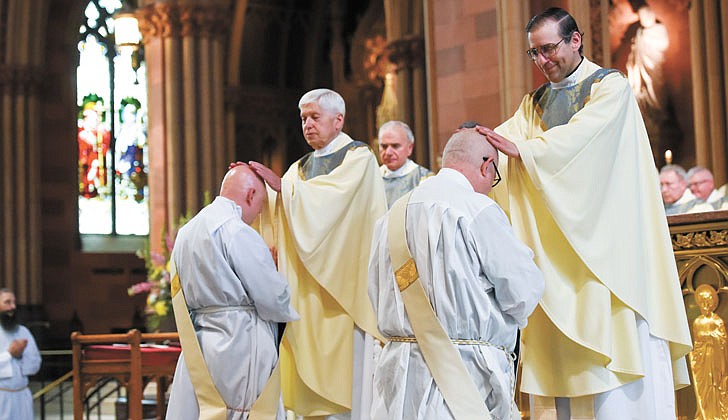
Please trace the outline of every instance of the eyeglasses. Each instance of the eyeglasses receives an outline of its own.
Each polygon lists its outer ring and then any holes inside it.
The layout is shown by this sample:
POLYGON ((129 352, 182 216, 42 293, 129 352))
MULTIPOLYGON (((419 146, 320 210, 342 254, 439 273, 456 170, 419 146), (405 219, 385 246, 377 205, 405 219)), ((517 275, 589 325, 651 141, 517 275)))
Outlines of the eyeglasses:
MULTIPOLYGON (((497 165, 496 166, 494 159, 492 162, 495 170, 495 174, 494 181, 492 185, 492 187, 495 187, 501 181, 501 177, 498 170, 497 165)), ((483 161, 486 162, 490 158, 486 157, 483 157, 483 161)))
POLYGON ((559 42, 546 44, 536 48, 530 48, 525 52, 532 61, 536 61, 539 54, 540 54, 547 59, 552 57, 557 52, 560 47, 559 43, 560 44, 566 40, 563 37, 559 42))

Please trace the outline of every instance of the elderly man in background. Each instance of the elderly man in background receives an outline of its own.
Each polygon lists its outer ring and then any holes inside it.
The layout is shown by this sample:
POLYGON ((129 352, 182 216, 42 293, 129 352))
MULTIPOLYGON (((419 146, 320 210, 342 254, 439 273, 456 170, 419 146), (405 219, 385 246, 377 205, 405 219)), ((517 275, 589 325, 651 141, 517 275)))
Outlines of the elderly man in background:
POLYGON ((659 174, 660 182, 660 188, 666 215, 670 215, 708 211, 713 210, 712 206, 696 198, 688 187, 687 175, 685 171, 680 165, 670 164, 662 167, 659 174))
POLYGON ((414 143, 414 136, 409 126, 402 121, 388 121, 381 126, 378 132, 379 153, 382 164, 380 168, 384 182, 389 208, 400 197, 414 188, 425 178, 431 176, 432 172, 409 159, 413 151, 414 143))
MULTIPOLYGON (((526 326, 527 318, 535 308, 544 290, 544 279, 533 260, 534 253, 517 239, 504 213, 497 204, 486 195, 499 180, 497 169, 498 153, 475 129, 465 129, 452 135, 443 152, 443 167, 437 175, 426 180, 409 195, 405 195, 376 226, 370 263, 369 293, 378 314, 379 328, 389 340, 379 357, 375 373, 372 419, 454 419, 461 412, 469 418, 487 418, 487 410, 496 419, 520 419, 513 397, 515 382, 513 356, 518 329, 526 326), (423 287, 429 302, 412 307, 394 274, 399 270, 391 247, 405 246, 419 273, 419 284, 409 284, 405 289, 423 287), (477 411, 458 406, 458 401, 448 400, 448 386, 433 370, 433 363, 448 365, 464 363, 464 377, 452 378, 464 387, 472 386, 481 410, 477 411), (427 337, 418 335, 417 312, 433 311, 447 336, 442 344, 457 348, 449 357, 429 358, 427 337), (399 230, 406 232, 401 239, 403 244, 392 244, 389 237, 399 230)), ((459 384, 453 392, 462 393, 459 384)))
POLYGON ((34 419, 32 394, 28 386, 28 377, 38 372, 41 365, 41 357, 35 341, 31 333, 26 327, 19 324, 17 319, 15 295, 10 289, 2 288, 0 293, 0 419, 15 420, 30 420, 34 419))
POLYGON ((550 8, 533 17, 526 26, 529 49, 525 52, 549 82, 525 96, 514 116, 495 129, 477 127, 495 147, 508 156, 504 176, 507 183, 506 199, 501 205, 508 209, 516 234, 533 250, 546 282, 545 293, 522 335, 522 391, 532 395, 531 418, 664 419, 675 417, 674 390, 689 384, 684 355, 691 350, 691 340, 649 140, 641 114, 628 80, 618 70, 602 68, 583 56, 582 34, 574 18, 562 8, 550 8))
MULTIPOLYGON (((261 211, 267 192, 263 182, 245 163, 230 169, 223 179, 219 196, 202 210, 179 230, 171 257, 174 264, 172 290, 181 288, 186 306, 179 309, 174 299, 176 321, 183 350, 176 369, 166 418, 170 420, 208 418, 247 419, 278 363, 277 323, 295 320, 298 316, 291 306, 288 283, 276 269, 270 250, 261 237, 250 225, 261 211), (191 322, 193 330, 191 337, 185 335, 183 322, 191 322), (208 410, 217 410, 214 417, 208 410), (195 359, 200 350, 202 357, 195 359)), ((262 406, 282 419, 286 416, 280 400, 280 378, 273 377, 272 398, 264 399, 270 406, 262 406)))
POLYGON ((715 189, 714 178, 712 172, 707 168, 700 166, 695 166, 688 171, 687 176, 688 187, 699 202, 704 203, 712 204, 724 197, 722 193, 715 189))
POLYGON ((328 89, 316 89, 304 94, 299 101, 303 137, 314 150, 292 164, 282 178, 257 162, 249 163, 277 194, 275 221, 278 228, 276 242, 279 268, 291 284, 293 305, 301 315, 301 321, 287 326, 281 344, 281 368, 284 405, 300 416, 331 416, 356 419, 368 418, 371 395, 371 379, 375 338, 380 338, 373 309, 367 294, 367 267, 374 223, 386 210, 386 198, 375 155, 365 143, 354 140, 342 131, 345 117, 345 102, 338 93, 328 89))

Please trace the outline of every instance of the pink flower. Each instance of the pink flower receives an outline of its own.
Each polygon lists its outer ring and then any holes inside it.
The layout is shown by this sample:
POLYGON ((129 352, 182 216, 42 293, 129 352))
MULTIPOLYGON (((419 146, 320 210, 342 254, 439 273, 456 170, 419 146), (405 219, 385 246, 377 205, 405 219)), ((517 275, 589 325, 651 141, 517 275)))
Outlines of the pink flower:
POLYGON ((150 252, 150 257, 152 264, 152 266, 165 266, 167 261, 166 262, 166 257, 162 254, 155 252, 150 252))
POLYGON ((127 291, 129 296, 133 296, 142 293, 148 292, 152 288, 152 284, 146 281, 138 283, 137 283, 129 287, 127 291))

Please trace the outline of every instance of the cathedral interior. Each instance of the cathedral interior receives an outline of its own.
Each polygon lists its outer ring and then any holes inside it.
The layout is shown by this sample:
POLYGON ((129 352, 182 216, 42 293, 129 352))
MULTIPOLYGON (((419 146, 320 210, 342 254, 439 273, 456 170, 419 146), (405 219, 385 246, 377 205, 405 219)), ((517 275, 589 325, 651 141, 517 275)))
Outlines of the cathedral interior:
MULTIPOLYGON (((300 132, 297 99, 310 88, 329 87, 344 96, 347 108, 344 132, 376 149, 376 133, 380 124, 393 118, 407 122, 416 136, 413 161, 437 171, 445 141, 459 124, 470 119, 493 128, 513 114, 523 95, 546 81, 526 55, 525 24, 532 15, 552 5, 566 8, 576 19, 584 36, 584 54, 601 66, 617 68, 631 80, 646 123, 657 168, 671 162, 689 168, 698 164, 713 171, 716 187, 728 182, 728 4, 720 0, 143 0, 119 2, 137 18, 142 39, 132 48, 137 71, 141 67, 146 86, 146 142, 148 150, 143 187, 148 200, 148 234, 138 235, 82 233, 79 206, 79 154, 76 146, 79 129, 79 28, 89 27, 86 9, 111 2, 100 0, 0 0, 0 157, 2 161, 0 285, 14 289, 25 319, 42 349, 68 349, 70 332, 109 333, 143 326, 147 294, 130 295, 128 288, 147 279, 148 269, 137 250, 164 251, 164 238, 178 226, 180 217, 197 212, 216 193, 229 162, 255 160, 267 164, 279 174, 309 149, 300 132)), ((673 216, 668 218, 689 322, 701 316, 728 317, 728 210, 711 213, 673 216), (708 284, 718 300, 714 306, 696 302, 697 288, 708 284)), ((699 397, 693 388, 678 391, 679 416, 692 419, 699 397)), ((728 376, 725 362, 718 367, 728 376)))

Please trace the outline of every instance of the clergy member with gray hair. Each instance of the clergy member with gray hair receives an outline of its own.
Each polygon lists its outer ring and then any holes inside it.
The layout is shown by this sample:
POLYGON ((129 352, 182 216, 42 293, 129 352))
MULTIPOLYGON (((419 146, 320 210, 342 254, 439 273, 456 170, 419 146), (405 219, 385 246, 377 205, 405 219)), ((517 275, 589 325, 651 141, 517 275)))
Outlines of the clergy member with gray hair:
POLYGON ((380 168, 384 182, 389 208, 400 197, 414 188, 424 179, 434 174, 430 170, 417 164, 409 158, 413 152, 414 142, 414 136, 409 126, 403 122, 393 120, 383 124, 378 131, 379 153, 382 164, 380 168))

